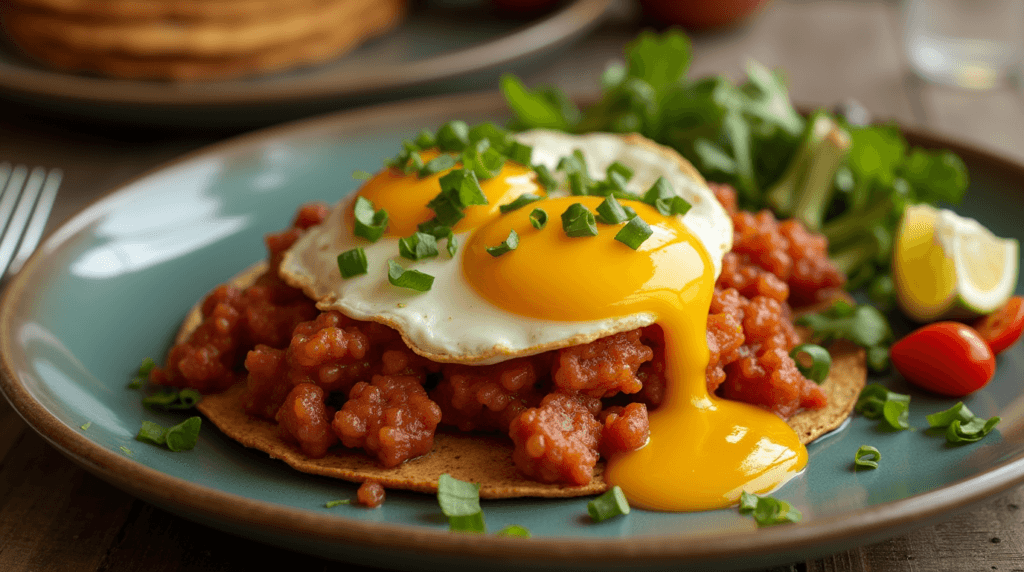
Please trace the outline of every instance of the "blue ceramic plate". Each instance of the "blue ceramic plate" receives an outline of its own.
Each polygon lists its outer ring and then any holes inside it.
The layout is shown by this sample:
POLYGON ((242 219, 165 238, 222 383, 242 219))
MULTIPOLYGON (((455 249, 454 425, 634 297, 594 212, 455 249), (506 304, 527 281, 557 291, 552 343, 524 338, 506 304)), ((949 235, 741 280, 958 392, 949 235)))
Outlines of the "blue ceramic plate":
POLYGON ((229 127, 263 125, 372 101, 391 100, 412 95, 492 87, 499 74, 538 63, 593 29, 601 21, 613 0, 564 0, 554 9, 527 17, 497 13, 486 0, 420 0, 414 3, 406 20, 392 32, 372 40, 332 62, 310 68, 233 80, 192 83, 122 80, 53 71, 24 59, 13 46, 0 42, 0 92, 22 103, 81 117, 147 124, 210 127, 229 127))
MULTIPOLYGON (((324 502, 354 495, 353 484, 298 473, 258 452, 246 450, 207 425, 194 451, 174 453, 133 440, 143 419, 171 425, 182 416, 149 412, 126 384, 144 356, 163 357, 187 309, 210 289, 263 257, 262 235, 286 226, 298 204, 315 199, 335 200, 356 188, 353 170, 374 170, 420 127, 435 127, 455 114, 468 121, 501 120, 504 104, 495 95, 472 95, 404 103, 334 115, 255 133, 194 153, 114 191, 77 215, 50 237, 9 286, 0 306, 0 348, 3 360, 3 392, 32 427, 72 459, 118 487, 180 515, 249 537, 330 558, 401 569, 471 566, 486 570, 521 569, 526 565, 555 568, 630 569, 765 565, 812 557, 906 532, 907 527, 931 522, 1024 480, 1024 343, 1001 355, 995 380, 966 400, 976 415, 1003 417, 997 429, 980 443, 955 448, 923 431, 885 432, 861 417, 810 446, 809 469, 775 493, 803 512, 803 523, 762 529, 733 509, 691 514, 634 511, 627 516, 592 525, 586 515, 586 499, 488 501, 483 504, 490 531, 515 523, 531 529, 533 539, 450 534, 433 496, 394 491, 378 511, 346 506, 325 509, 324 502), (872 444, 883 452, 882 465, 875 471, 852 471, 853 454, 862 444, 872 444)), ((917 143, 952 147, 964 157, 975 176, 962 213, 980 219, 998 235, 1024 237, 1016 216, 1024 191, 1024 167, 947 142, 916 136, 917 143)), ((913 397, 912 426, 926 427, 924 416, 953 404, 904 387, 913 397)))

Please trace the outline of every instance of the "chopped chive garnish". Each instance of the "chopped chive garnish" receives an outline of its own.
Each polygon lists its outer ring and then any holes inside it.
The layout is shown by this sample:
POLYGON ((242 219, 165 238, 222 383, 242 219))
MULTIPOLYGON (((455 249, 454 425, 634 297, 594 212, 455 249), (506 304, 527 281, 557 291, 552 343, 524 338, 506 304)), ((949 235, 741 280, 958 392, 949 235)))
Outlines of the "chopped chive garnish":
POLYGON ((388 261, 389 268, 388 275, 389 282, 393 285, 421 292, 428 291, 431 289, 434 279, 431 275, 415 270, 408 270, 391 260, 388 261))
POLYGON ((516 199, 509 203, 499 206, 500 213, 507 213, 518 209, 522 207, 542 199, 543 197, 531 193, 527 192, 519 195, 516 199))
POLYGON ((414 141, 417 146, 421 149, 428 149, 436 145, 436 140, 434 134, 430 130, 423 128, 414 141))
POLYGON ((333 508, 337 506, 343 505, 347 505, 351 503, 351 499, 339 499, 335 500, 332 500, 325 503, 325 508, 333 508))
POLYGON ((442 151, 452 151, 461 152, 469 143, 469 127, 464 121, 454 120, 446 123, 440 127, 436 135, 436 142, 442 151))
POLYGON ((509 525, 495 534, 498 536, 509 536, 527 538, 531 537, 529 530, 522 526, 518 525, 509 525))
POLYGON ((437 246, 436 240, 434 235, 422 232, 417 232, 410 236, 399 239, 399 252, 402 257, 415 261, 423 259, 437 256, 439 252, 437 246))
POLYGON ((144 420, 140 429, 135 438, 139 441, 154 445, 161 446, 166 443, 166 428, 156 423, 146 420, 144 420))
POLYGON ((633 170, 619 162, 615 161, 608 166, 606 170, 609 179, 613 174, 617 174, 627 181, 633 176, 633 170))
POLYGON ((572 203, 561 216, 563 229, 568 237, 578 237, 595 236, 598 234, 594 214, 580 203, 572 203))
POLYGON ((80 426, 81 430, 87 430, 91 427, 92 423, 93 422, 87 422, 80 426))
POLYGON ((119 448, 124 454, 129 455, 129 456, 134 454, 133 453, 130 449, 125 446, 120 446, 119 448))
POLYGON ((538 183, 549 193, 557 188, 558 184, 548 168, 544 165, 534 165, 533 169, 536 175, 538 183))
POLYGON ((881 456, 878 449, 872 446, 866 445, 862 445, 856 452, 854 461, 855 467, 861 467, 873 469, 877 469, 881 456))
POLYGON ((420 232, 432 235, 435 239, 435 245, 437 239, 447 239, 446 249, 450 256, 453 258, 457 250, 457 241, 455 238, 454 233, 451 227, 439 224, 436 219, 432 219, 417 226, 420 232))
POLYGON ((577 196, 584 196, 589 194, 585 178, 581 172, 573 172, 568 175, 569 188, 572 195, 577 196))
POLYGON ((356 199, 354 207, 355 222, 354 227, 354 234, 373 242, 377 241, 384 233, 388 224, 388 213, 383 209, 374 211, 374 204, 369 200, 361 196, 356 199))
POLYGON ((600 203, 596 209, 597 213, 597 220, 606 224, 617 224, 626 221, 628 218, 625 211, 622 206, 613 195, 609 195, 600 203))
POLYGON ((481 188, 477 177, 474 172, 463 169, 456 169, 440 178, 441 193, 431 201, 428 205, 443 198, 461 210, 473 205, 487 205, 488 201, 481 188))
POLYGON ((764 497, 742 491, 738 510, 742 514, 751 514, 758 526, 767 526, 801 521, 802 517, 800 511, 794 508, 787 502, 770 497, 764 497))
POLYGON ((359 170, 354 170, 351 177, 355 180, 359 180, 364 181, 369 180, 373 175, 367 171, 359 170))
POLYGON ((146 357, 141 362, 136 374, 128 385, 128 389, 139 389, 144 385, 149 376, 151 371, 156 367, 156 363, 152 358, 146 357))
POLYGON ((539 208, 535 208, 530 212, 529 218, 532 226, 537 229, 542 229, 546 226, 547 220, 547 212, 539 208))
POLYGON ((635 250, 648 238, 654 233, 651 227, 641 218, 637 216, 628 221, 617 233, 614 238, 618 241, 623 243, 635 250))
POLYGON ((136 437, 138 441, 158 446, 165 446, 173 452, 191 450, 196 444, 201 425, 201 417, 193 416, 178 424, 166 429, 158 424, 150 421, 144 421, 136 437))
POLYGON ((987 420, 974 415, 961 401, 949 409, 925 417, 932 428, 946 428, 946 434, 947 442, 954 444, 976 442, 987 435, 1001 419, 995 416, 987 420))
POLYGON ((793 348, 790 353, 790 356, 794 361, 799 372, 806 378, 820 384, 826 379, 829 373, 831 365, 831 357, 827 349, 815 344, 802 344, 793 348), (803 366, 802 360, 798 356, 802 353, 808 355, 812 361, 811 365, 808 367, 803 366))
POLYGON ((628 514, 630 512, 630 508, 624 494, 619 486, 613 486, 612 488, 594 499, 588 502, 588 512, 593 522, 600 522, 616 516, 628 514))
POLYGON ((500 256, 517 248, 519 241, 518 235, 513 228, 506 239, 506 240, 497 246, 489 247, 486 250, 491 256, 496 257, 500 256))
POLYGON ((500 173, 507 158, 495 149, 490 147, 488 140, 484 139, 477 142, 473 148, 469 148, 464 151, 462 157, 463 164, 465 168, 470 169, 476 174, 479 180, 484 180, 492 178, 500 173))
POLYGON ((908 421, 910 396, 891 392, 879 383, 871 383, 862 391, 855 406, 855 411, 870 419, 883 419, 892 429, 905 430, 910 428, 908 421))
POLYGON ((674 215, 683 215, 687 213, 692 206, 684 199, 676 195, 669 184, 663 177, 659 177, 649 190, 645 194, 642 201, 653 206, 663 215, 667 216, 674 215))
POLYGON ((457 161, 452 155, 442 154, 424 164, 422 168, 419 169, 418 174, 420 178, 426 177, 452 168, 456 165, 457 161))
POLYGON ((340 274, 344 280, 359 275, 366 274, 368 269, 368 264, 364 249, 359 247, 343 252, 337 256, 337 262, 340 274))
POLYGON ((529 166, 531 163, 532 151, 532 147, 515 141, 512 141, 506 152, 507 156, 512 160, 523 165, 529 166))
POLYGON ((410 155, 408 160, 403 167, 403 173, 407 175, 414 173, 417 173, 423 169, 424 165, 422 158, 418 152, 412 152, 410 155))
POLYGON ((438 477, 438 486, 437 499, 443 514, 448 518, 451 531, 485 533, 485 525, 483 513, 479 501, 479 484, 457 480, 446 473, 438 477))
POLYGON ((191 409, 202 400, 202 396, 197 390, 186 388, 179 391, 163 391, 142 399, 142 404, 147 407, 166 411, 191 409))

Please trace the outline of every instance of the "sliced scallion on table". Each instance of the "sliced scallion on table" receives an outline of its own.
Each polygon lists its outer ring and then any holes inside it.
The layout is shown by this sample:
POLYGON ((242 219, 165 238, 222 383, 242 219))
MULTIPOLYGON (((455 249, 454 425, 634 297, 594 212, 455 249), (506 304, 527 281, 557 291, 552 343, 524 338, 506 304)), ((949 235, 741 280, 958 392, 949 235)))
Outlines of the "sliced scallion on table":
POLYGON ((442 512, 449 520, 450 531, 482 533, 486 531, 483 513, 479 501, 479 484, 466 482, 456 479, 445 473, 438 478, 438 486, 437 499, 442 512))
POLYGON ((857 451, 855 455, 854 464, 856 468, 864 468, 877 469, 881 456, 880 451, 875 447, 867 445, 862 445, 857 451))
POLYGON ((620 515, 624 515, 630 513, 630 508, 627 500, 623 492, 619 486, 614 486, 601 495, 588 502, 588 512, 593 522, 602 522, 606 520, 620 515))

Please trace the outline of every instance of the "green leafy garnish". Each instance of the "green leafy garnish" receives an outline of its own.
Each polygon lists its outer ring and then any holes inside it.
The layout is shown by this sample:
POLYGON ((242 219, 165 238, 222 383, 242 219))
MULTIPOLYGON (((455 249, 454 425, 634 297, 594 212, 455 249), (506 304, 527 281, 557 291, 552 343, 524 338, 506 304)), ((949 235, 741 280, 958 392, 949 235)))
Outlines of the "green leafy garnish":
POLYGON ((820 313, 805 314, 796 320, 796 324, 811 327, 813 340, 818 343, 825 343, 838 339, 846 339, 868 349, 869 365, 878 371, 886 366, 888 358, 888 345, 893 337, 889 324, 879 310, 869 305, 854 306, 843 300, 838 300, 828 309, 820 313))
POLYGON ((452 155, 442 154, 427 162, 419 169, 418 174, 420 178, 422 178, 453 168, 457 162, 456 158, 452 155))
POLYGON ((580 203, 572 203, 561 216, 563 229, 568 237, 580 237, 595 236, 598 234, 594 214, 580 203))
POLYGON ((176 452, 194 449, 201 426, 201 417, 193 416, 178 424, 166 429, 158 424, 148 421, 143 421, 142 426, 136 437, 138 441, 158 446, 164 446, 171 451, 176 452))
POLYGON ((363 248, 359 247, 343 252, 337 256, 337 263, 340 274, 344 280, 359 275, 366 274, 368 269, 368 262, 363 248))
POLYGON ((128 385, 128 389, 138 389, 142 387, 148 379, 151 371, 156 367, 156 363, 152 358, 146 357, 141 362, 136 374, 128 385))
POLYGON ((408 237, 404 237, 399 240, 399 252, 401 256, 410 260, 417 261, 423 259, 437 256, 439 252, 437 246, 436 239, 433 234, 421 232, 417 232, 408 237))
POLYGON ((339 499, 335 500, 332 500, 325 503, 325 508, 333 508, 337 506, 343 505, 347 505, 351 503, 351 499, 339 499))
POLYGON ((498 536, 509 536, 525 538, 530 538, 531 535, 528 529, 519 525, 509 525, 495 534, 498 536))
POLYGON ((519 238, 515 230, 511 230, 505 241, 496 246, 486 248, 486 250, 491 256, 496 257, 500 256, 518 248, 519 238))
POLYGON ((361 196, 356 199, 354 207, 354 234, 375 243, 382 236, 386 229, 388 224, 388 214, 384 209, 374 210, 373 202, 361 196))
POLYGON ((451 531, 484 533, 486 530, 483 513, 479 501, 479 484, 466 482, 458 480, 446 473, 439 476, 437 498, 443 514, 448 518, 451 531))
POLYGON ((635 250, 648 238, 654 233, 651 227, 643 220, 639 216, 635 216, 624 225, 615 236, 615 240, 623 243, 635 250))
POLYGON ((87 430, 91 427, 92 423, 93 422, 87 422, 80 426, 81 430, 87 430))
POLYGON ((514 200, 512 202, 499 206, 500 213, 507 213, 518 209, 532 203, 543 199, 543 197, 528 192, 520 195, 514 200))
POLYGON ((392 260, 388 260, 388 265, 389 268, 388 275, 389 282, 393 285, 421 292, 428 291, 431 289, 434 279, 431 275, 412 269, 406 269, 392 260))
POLYGON ((855 406, 855 411, 870 419, 883 419, 890 428, 898 430, 905 430, 911 428, 908 424, 910 395, 894 393, 890 391, 882 385, 877 383, 873 383, 866 386, 862 391, 855 406))
POLYGON ((438 130, 436 136, 436 145, 443 151, 448 151, 461 152, 469 143, 469 130, 468 126, 464 121, 458 120, 453 120, 442 125, 438 130))
POLYGON ((124 446, 120 446, 119 449, 125 454, 130 456, 134 453, 128 448, 124 446))
POLYGON ((163 391, 144 398, 142 400, 143 405, 153 409, 157 409, 166 411, 175 410, 184 410, 191 409, 202 400, 202 396, 198 391, 188 388, 177 391, 163 391))
POLYGON ((939 429, 946 428, 946 434, 947 442, 954 444, 976 442, 987 435, 1001 419, 997 416, 987 419, 976 417, 961 401, 949 409, 925 417, 931 428, 939 429))
POLYGON ((542 229, 546 226, 547 220, 547 212, 540 208, 536 208, 531 211, 529 218, 532 226, 537 229, 542 229))
POLYGON ((469 206, 489 204, 482 190, 475 172, 462 169, 456 169, 441 177, 440 182, 441 192, 426 205, 434 211, 436 222, 441 225, 452 226, 466 215, 462 211, 469 206))
POLYGON ((367 171, 359 170, 354 170, 351 177, 355 180, 359 180, 364 181, 371 179, 373 175, 367 171))
POLYGON ((596 207, 597 215, 597 220, 606 224, 617 224, 625 221, 629 219, 627 214, 614 195, 609 195, 596 207))
POLYGON ((749 514, 753 516, 758 526, 768 526, 786 523, 799 522, 802 518, 802 514, 787 502, 766 496, 761 496, 742 491, 738 510, 742 514, 749 514))
POLYGON ((802 344, 793 348, 790 352, 790 357, 794 359, 797 368, 804 377, 820 384, 827 378, 831 365, 831 357, 827 349, 815 344, 802 344), (799 357, 800 354, 806 354, 812 361, 810 366, 805 367, 799 357))
POLYGON ((600 522, 616 516, 628 514, 631 510, 624 494, 619 486, 613 486, 612 488, 594 499, 588 502, 588 512, 593 522, 600 522))
POLYGON ((558 184, 548 168, 544 165, 537 165, 533 166, 538 182, 547 192, 551 192, 557 188, 558 184))
POLYGON ((877 469, 881 456, 879 450, 873 446, 863 445, 856 451, 854 462, 855 467, 859 468, 861 467, 873 469, 877 469))
POLYGON ((669 184, 663 177, 659 177, 648 191, 643 196, 643 202, 655 207, 658 212, 665 216, 676 215, 685 215, 692 206, 686 200, 679 196, 674 192, 669 184))

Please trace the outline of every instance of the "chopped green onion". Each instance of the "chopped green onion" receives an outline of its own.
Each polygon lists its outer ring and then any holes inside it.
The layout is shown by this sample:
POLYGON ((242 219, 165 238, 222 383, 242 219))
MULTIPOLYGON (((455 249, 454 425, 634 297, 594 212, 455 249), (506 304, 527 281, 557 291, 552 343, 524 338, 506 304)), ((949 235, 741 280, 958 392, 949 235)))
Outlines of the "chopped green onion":
POLYGON ((351 499, 339 499, 335 500, 332 500, 325 503, 325 508, 333 508, 337 506, 343 505, 347 505, 351 503, 351 499))
POLYGON ((530 212, 529 218, 532 226, 537 229, 542 229, 546 226, 547 220, 547 212, 539 208, 535 208, 530 212))
POLYGON ((93 422, 87 422, 80 426, 80 427, 83 431, 87 430, 91 427, 92 423, 93 422))
POLYGON ((351 177, 355 180, 359 180, 364 181, 369 180, 373 175, 367 171, 359 170, 354 170, 351 177))
POLYGON ((146 357, 141 362, 136 374, 128 385, 128 389, 138 389, 142 387, 148 378, 151 371, 156 367, 156 363, 152 358, 146 357))
POLYGON ((760 496, 742 491, 738 510, 742 514, 751 514, 758 526, 768 526, 786 523, 799 522, 802 518, 802 514, 787 502, 770 497, 760 496))
POLYGON ((583 174, 579 172, 573 172, 568 174, 568 181, 571 194, 575 196, 584 196, 589 194, 586 180, 583 174))
POLYGON ((531 163, 532 151, 532 147, 515 141, 514 140, 506 151, 506 155, 512 160, 523 165, 529 166, 531 163))
POLYGON ((654 233, 651 227, 641 218, 637 216, 633 218, 622 227, 614 237, 618 241, 626 245, 635 250, 648 238, 654 233))
POLYGON ((343 252, 337 256, 337 262, 340 274, 343 279, 347 279, 359 275, 366 274, 368 269, 368 264, 364 249, 359 247, 343 252))
POLYGON ((531 193, 527 192, 519 195, 516 199, 509 203, 499 206, 500 213, 507 213, 518 209, 522 207, 537 201, 542 200, 543 197, 531 193))
POLYGON ((201 425, 201 418, 197 416, 193 416, 178 424, 168 429, 166 433, 166 445, 169 450, 176 452, 193 449, 196 444, 201 425))
POLYGON ((436 137, 436 142, 442 151, 452 151, 461 152, 469 143, 469 127, 464 121, 454 120, 446 123, 439 128, 436 137))
POLYGON ((558 184, 549 169, 544 165, 536 165, 532 167, 536 174, 537 180, 547 192, 551 192, 557 188, 558 184))
POLYGON ((622 206, 613 195, 609 195, 600 203, 596 209, 597 213, 597 220, 606 224, 617 224, 628 220, 628 216, 622 206))
POLYGON ((428 149, 437 145, 436 140, 434 135, 429 129, 423 128, 414 141, 417 146, 421 149, 428 149))
POLYGON ((997 415, 987 420, 973 414, 961 401, 949 409, 925 417, 932 428, 946 428, 946 433, 947 442, 954 444, 976 442, 987 435, 1001 420, 997 415))
POLYGON ((354 225, 354 234, 373 242, 377 241, 384 233, 388 224, 388 213, 383 209, 375 211, 372 201, 360 196, 356 200, 354 207, 355 224, 354 225))
POLYGON ((561 216, 563 229, 568 237, 578 237, 595 236, 598 234, 594 214, 580 203, 572 203, 561 216))
POLYGON ((419 169, 418 176, 422 178, 453 168, 457 162, 456 158, 451 155, 442 154, 424 164, 422 168, 419 169))
POLYGON ((440 178, 440 184, 443 192, 454 204, 463 209, 473 205, 487 205, 488 201, 481 188, 475 172, 462 169, 457 169, 440 178))
POLYGON ((390 283, 396 286, 410 289, 421 292, 428 291, 431 289, 434 279, 431 275, 415 270, 408 270, 391 260, 388 261, 389 268, 388 277, 390 283))
POLYGON ((482 510, 479 501, 479 491, 480 485, 476 483, 470 483, 456 479, 446 473, 439 476, 437 497, 440 508, 449 521, 450 531, 485 533, 485 524, 482 510))
POLYGON ((631 510, 624 494, 619 486, 613 486, 612 488, 594 499, 588 502, 588 512, 593 522, 600 522, 616 516, 628 514, 631 510))
POLYGON ((408 160, 402 168, 404 174, 408 175, 414 173, 418 173, 423 169, 424 165, 421 155, 417 152, 410 153, 410 155, 408 160))
POLYGON ((437 256, 439 252, 437 246, 436 239, 432 234, 420 232, 417 232, 408 237, 404 237, 399 240, 399 252, 401 256, 410 260, 417 261, 423 259, 437 256))
POLYGON ((879 450, 873 446, 863 445, 856 451, 854 463, 856 467, 862 467, 874 469, 878 469, 878 463, 881 457, 879 450))
POLYGON ((664 216, 676 215, 684 215, 692 207, 686 200, 676 194, 664 177, 659 177, 649 190, 645 194, 642 201, 654 207, 664 216))
POLYGON ((488 140, 482 140, 477 143, 477 148, 472 150, 468 149, 463 152, 463 163, 466 168, 470 168, 477 176, 479 180, 484 180, 492 178, 498 175, 504 166, 506 159, 500 152, 493 148, 488 148, 488 140))
POLYGON ((870 419, 884 419, 890 428, 901 430, 909 429, 908 417, 910 396, 891 392, 879 383, 871 383, 862 391, 855 406, 855 411, 870 419))
POLYGON ((167 430, 159 424, 146 420, 144 420, 140 429, 135 438, 139 441, 154 445, 161 446, 166 444, 166 434, 167 430))
POLYGON ((831 357, 827 349, 815 344, 802 344, 793 348, 790 352, 790 356, 794 361, 798 370, 805 378, 810 379, 820 385, 827 377, 829 373, 831 365, 831 357), (809 367, 805 367, 802 362, 798 357, 801 353, 806 354, 811 358, 812 362, 809 367))
POLYGON ((124 454, 129 455, 133 455, 133 452, 128 448, 124 446, 120 446, 119 448, 124 454))
POLYGON ((508 141, 509 132, 491 122, 483 122, 476 125, 469 130, 469 141, 474 142, 486 139, 492 141, 492 143, 500 143, 504 144, 508 141))
POLYGON ((509 536, 527 538, 531 537, 529 530, 522 526, 518 525, 509 525, 495 534, 498 536, 509 536))
POLYGON ((489 247, 486 250, 491 256, 496 257, 500 256, 517 248, 519 241, 518 235, 513 228, 506 239, 506 240, 497 246, 489 247))
POLYGON ((606 170, 608 177, 611 178, 613 174, 616 174, 628 181, 634 174, 633 170, 619 162, 615 161, 608 166, 606 170))
POLYGON ((142 399, 142 404, 150 408, 167 411, 172 410, 182 410, 191 409, 202 400, 202 396, 197 390, 186 388, 179 391, 163 391, 142 399))

